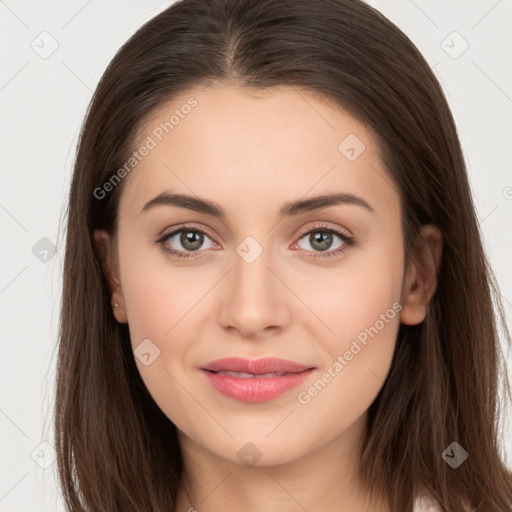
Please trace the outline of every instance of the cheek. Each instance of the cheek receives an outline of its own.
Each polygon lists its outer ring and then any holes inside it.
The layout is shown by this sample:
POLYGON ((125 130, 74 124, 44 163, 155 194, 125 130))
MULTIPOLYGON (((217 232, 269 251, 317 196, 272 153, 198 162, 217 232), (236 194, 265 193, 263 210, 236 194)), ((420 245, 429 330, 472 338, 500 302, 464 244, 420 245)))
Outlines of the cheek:
POLYGON ((324 312, 328 307, 331 314, 330 324, 336 335, 325 334, 322 338, 322 347, 327 354, 324 365, 313 380, 298 390, 297 399, 299 405, 298 416, 302 430, 315 438, 329 439, 336 437, 340 432, 347 431, 362 417, 374 401, 382 387, 391 366, 399 327, 399 313, 401 306, 398 301, 399 294, 389 291, 393 289, 388 278, 372 281, 371 287, 363 287, 357 278, 353 284, 347 279, 343 290, 336 294, 339 304, 325 303, 324 312))
POLYGON ((129 321, 131 339, 134 347, 144 339, 149 338, 162 349, 166 341, 172 338, 175 330, 183 319, 189 322, 193 314, 193 309, 208 289, 208 282, 205 282, 205 276, 198 272, 194 272, 183 267, 173 265, 159 249, 148 245, 140 247, 144 243, 128 237, 120 241, 121 266, 123 285, 123 293, 129 321))
POLYGON ((190 407, 190 397, 184 390, 183 385, 187 386, 183 360, 189 348, 190 333, 183 332, 194 322, 195 306, 208 289, 204 281, 197 276, 198 273, 184 272, 182 268, 172 267, 155 249, 139 248, 131 239, 120 241, 121 255, 121 263, 123 286, 123 293, 129 321, 130 339, 139 373, 148 391, 161 410, 180 428, 189 430, 191 426, 187 424, 187 416, 182 413, 190 407), (148 358, 142 355, 150 353, 148 358))
POLYGON ((301 320, 304 328, 309 330, 311 339, 318 339, 320 333, 331 354, 343 352, 349 349, 351 341, 359 336, 364 339, 366 330, 376 325, 377 329, 382 332, 383 338, 392 337, 398 326, 401 294, 403 274, 403 253, 400 239, 388 241, 383 237, 370 246, 354 251, 336 268, 318 268, 307 279, 308 272, 302 269, 293 275, 292 288, 314 312, 318 320, 312 322, 313 315, 305 315, 306 320, 301 320), (396 324, 391 333, 388 324, 396 324))
POLYGON ((128 315, 131 344, 135 354, 135 361, 141 377, 150 394, 162 410, 179 427, 186 427, 180 423, 184 418, 183 411, 190 407, 190 397, 183 386, 188 388, 187 355, 194 350, 194 344, 189 340, 205 338, 202 332, 205 316, 204 306, 209 307, 207 292, 218 279, 216 275, 197 271, 173 264, 155 248, 141 247, 141 243, 127 237, 120 241, 121 264, 124 299, 128 315), (147 359, 136 355, 150 352, 149 363, 147 359))
POLYGON ((343 411, 353 419, 369 407, 380 390, 390 368, 400 323, 400 303, 403 272, 403 256, 400 238, 387 244, 383 238, 381 242, 361 252, 337 270, 331 270, 325 279, 319 279, 303 288, 305 300, 314 306, 315 312, 329 329, 323 329, 323 335, 319 338, 319 323, 309 324, 309 333, 312 339, 317 339, 325 354, 324 366, 313 387, 304 390, 300 403, 315 403, 319 409, 330 406, 343 411))
MULTIPOLYGON (((373 280, 371 291, 357 283, 352 287, 350 282, 346 282, 345 288, 323 305, 323 313, 333 333, 326 332, 319 340, 318 345, 322 347, 325 355, 324 363, 312 387, 308 389, 302 388, 306 395, 298 401, 303 404, 313 400, 318 408, 333 407, 354 419, 368 408, 378 393, 389 371, 395 347, 400 321, 400 310, 399 295, 391 292, 386 278, 378 282, 373 280)), ((322 308, 321 301, 316 301, 317 307, 322 308)))

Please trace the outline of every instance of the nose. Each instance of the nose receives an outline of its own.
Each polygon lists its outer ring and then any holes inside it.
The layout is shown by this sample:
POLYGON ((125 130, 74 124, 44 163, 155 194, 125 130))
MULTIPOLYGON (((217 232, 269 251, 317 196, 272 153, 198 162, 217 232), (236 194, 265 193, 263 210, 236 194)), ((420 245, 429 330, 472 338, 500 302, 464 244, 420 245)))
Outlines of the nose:
POLYGON ((270 251, 265 250, 254 261, 249 262, 238 254, 234 253, 234 264, 232 269, 226 277, 222 290, 221 308, 219 314, 219 321, 225 329, 235 331, 245 338, 263 338, 269 335, 274 334, 286 328, 291 318, 291 302, 293 294, 286 287, 284 277, 279 275, 279 271, 275 269, 270 257, 270 251))

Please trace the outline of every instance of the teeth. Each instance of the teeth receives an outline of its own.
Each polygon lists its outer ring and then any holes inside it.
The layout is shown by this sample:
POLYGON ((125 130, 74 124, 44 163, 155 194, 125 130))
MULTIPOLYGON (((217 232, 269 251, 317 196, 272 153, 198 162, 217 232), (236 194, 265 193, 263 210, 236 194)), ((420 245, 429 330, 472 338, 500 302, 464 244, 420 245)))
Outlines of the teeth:
POLYGON ((218 374, 234 377, 239 378, 253 378, 255 374, 246 373, 242 372, 224 371, 219 371, 218 374))
POLYGON ((287 372, 277 372, 262 374, 254 374, 242 372, 226 371, 219 371, 214 373, 233 377, 238 378, 256 378, 254 377, 263 378, 269 378, 281 376, 287 372))

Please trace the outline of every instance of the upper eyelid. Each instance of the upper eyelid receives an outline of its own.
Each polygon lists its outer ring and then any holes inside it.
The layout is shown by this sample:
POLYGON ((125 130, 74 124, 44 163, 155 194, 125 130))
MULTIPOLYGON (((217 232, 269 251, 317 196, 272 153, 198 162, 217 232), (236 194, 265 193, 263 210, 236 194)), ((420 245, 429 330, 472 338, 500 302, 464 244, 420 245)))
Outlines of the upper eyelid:
POLYGON ((320 224, 308 227, 300 231, 298 236, 301 238, 306 234, 315 231, 319 231, 323 230, 338 233, 346 236, 347 237, 353 237, 352 233, 346 228, 340 227, 334 227, 329 225, 324 222, 320 222, 320 224))
POLYGON ((197 231, 206 234, 211 239, 215 242, 215 237, 210 234, 206 228, 201 228, 186 224, 188 225, 179 225, 171 229, 168 233, 164 232, 159 238, 161 240, 166 239, 179 233, 183 231, 197 231))

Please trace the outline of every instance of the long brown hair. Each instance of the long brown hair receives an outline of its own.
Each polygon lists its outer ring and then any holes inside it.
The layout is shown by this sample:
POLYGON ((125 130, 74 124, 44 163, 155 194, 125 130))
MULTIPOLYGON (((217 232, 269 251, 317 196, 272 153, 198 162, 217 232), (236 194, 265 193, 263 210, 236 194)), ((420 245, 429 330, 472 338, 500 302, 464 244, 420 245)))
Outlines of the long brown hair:
POLYGON ((506 393, 510 389, 500 349, 499 327, 506 342, 510 342, 496 283, 485 256, 456 127, 440 85, 428 65, 411 41, 379 12, 358 0, 182 0, 170 6, 139 29, 120 49, 105 72, 95 92, 81 132, 69 197, 54 422, 60 484, 68 511, 174 511, 183 468, 176 428, 153 400, 142 381, 135 364, 127 324, 118 324, 112 315, 109 290, 93 240, 93 230, 100 227, 115 235, 117 227, 117 208, 124 181, 101 200, 93 192, 110 180, 134 150, 138 129, 153 111, 187 89, 213 81, 258 89, 284 85, 307 89, 345 109, 376 134, 389 176, 400 192, 406 253, 409 259, 420 226, 429 222, 439 227, 443 236, 443 258, 436 291, 424 322, 416 326, 401 325, 392 366, 378 397, 370 407, 360 460, 360 477, 370 487, 385 489, 391 510, 411 512, 415 495, 425 488, 446 512, 462 511, 462 501, 481 512, 512 510, 512 475, 504 463, 499 442, 501 376, 506 393), (444 461, 441 454, 454 440, 468 452, 468 459, 455 470, 444 461))

